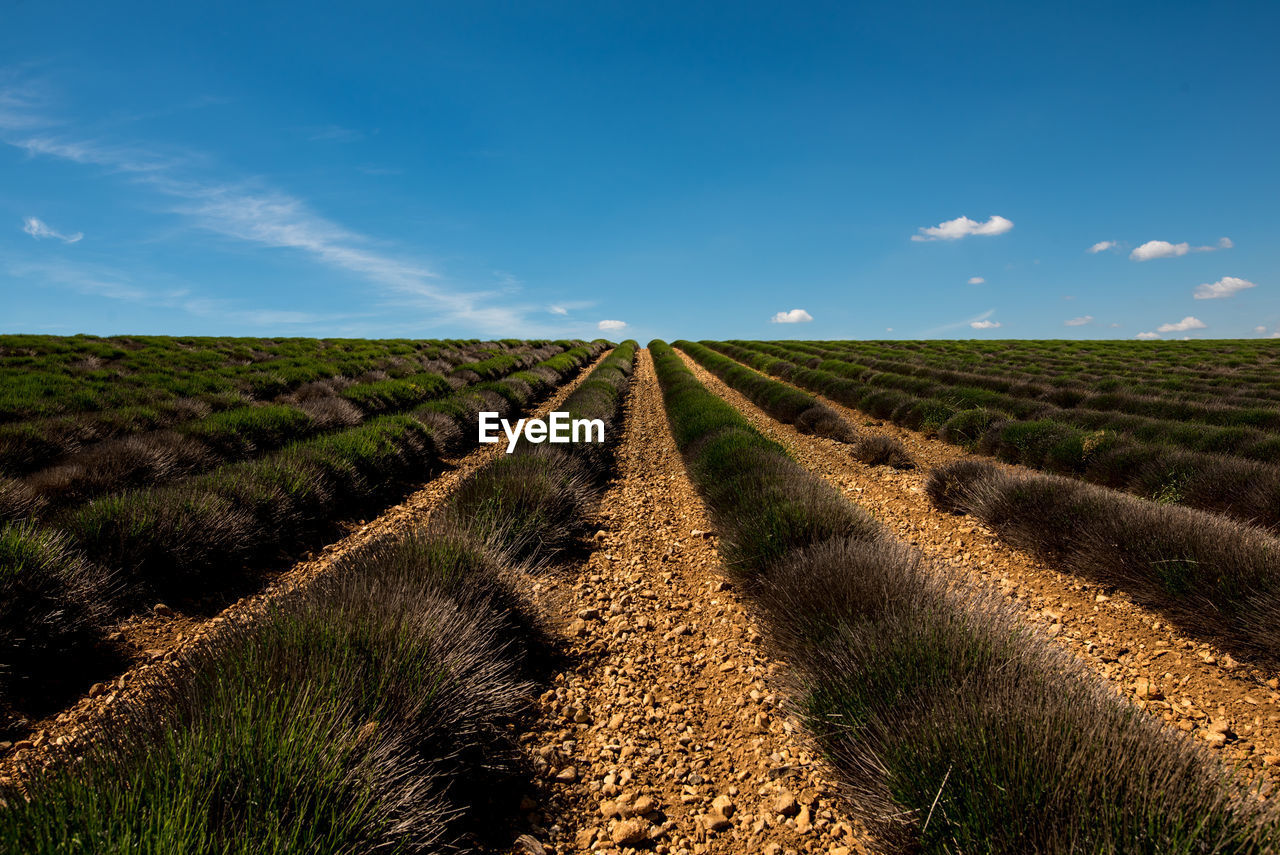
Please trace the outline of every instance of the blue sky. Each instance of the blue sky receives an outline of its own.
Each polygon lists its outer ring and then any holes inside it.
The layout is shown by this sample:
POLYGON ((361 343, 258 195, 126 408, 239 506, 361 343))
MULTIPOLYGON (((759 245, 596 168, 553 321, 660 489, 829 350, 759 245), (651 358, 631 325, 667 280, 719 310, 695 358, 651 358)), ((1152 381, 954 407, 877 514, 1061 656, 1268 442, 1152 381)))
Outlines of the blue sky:
POLYGON ((0 331, 267 335, 773 338, 1064 337, 1259 337, 1280 331, 1280 243, 1276 239, 1280 193, 1280 5, 1273 3, 774 3, 368 3, 65 3, 7 2, 0 17, 0 331))

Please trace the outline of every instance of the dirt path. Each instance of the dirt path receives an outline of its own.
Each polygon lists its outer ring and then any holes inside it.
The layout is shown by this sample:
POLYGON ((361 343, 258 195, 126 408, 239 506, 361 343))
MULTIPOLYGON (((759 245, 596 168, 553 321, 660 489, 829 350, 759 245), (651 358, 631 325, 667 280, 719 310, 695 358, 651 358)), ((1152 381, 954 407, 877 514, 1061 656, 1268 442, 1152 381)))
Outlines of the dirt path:
MULTIPOLYGON (((0 742, 0 784, 46 762, 45 745, 74 743, 123 700, 130 699, 145 685, 148 677, 179 666, 183 654, 211 640, 228 620, 252 619, 276 599, 307 584, 327 571, 339 559, 375 539, 424 524, 463 479, 502 453, 503 443, 482 446, 460 458, 445 459, 446 471, 371 521, 356 524, 349 534, 273 577, 263 588, 232 603, 217 615, 208 619, 179 614, 152 614, 128 619, 119 630, 138 652, 138 664, 109 681, 94 685, 87 695, 60 713, 34 723, 29 736, 10 745, 0 742)), ((531 413, 540 418, 559 406, 610 351, 606 351, 531 413)))
POLYGON ((903 541, 914 545, 962 583, 991 583, 1024 608, 1027 620, 1045 625, 1049 635, 1079 655, 1087 664, 1146 711, 1222 750, 1225 758, 1280 783, 1280 684, 1275 673, 1238 663, 1203 643, 1178 633, 1156 613, 1132 602, 1123 592, 1086 583, 1077 576, 1057 572, 1027 554, 1009 547, 975 518, 937 511, 922 489, 931 467, 971 456, 961 448, 877 420, 826 399, 820 398, 862 431, 895 436, 905 445, 919 468, 904 472, 864 465, 852 459, 848 447, 829 439, 800 434, 794 427, 776 421, 681 352, 686 364, 706 386, 738 408, 760 432, 780 443, 806 468, 827 480, 886 524, 903 541))
POLYGON ((775 677, 785 667, 767 658, 743 602, 720 575, 716 539, 671 438, 652 361, 647 350, 640 353, 618 460, 618 477, 602 500, 596 549, 584 565, 538 580, 534 595, 557 610, 571 648, 572 669, 561 673, 539 700, 542 714, 524 740, 543 777, 537 802, 526 804, 533 833, 516 852, 631 852, 640 847, 662 853, 847 853, 863 851, 853 829, 833 804, 832 791, 805 739, 782 709, 775 677))

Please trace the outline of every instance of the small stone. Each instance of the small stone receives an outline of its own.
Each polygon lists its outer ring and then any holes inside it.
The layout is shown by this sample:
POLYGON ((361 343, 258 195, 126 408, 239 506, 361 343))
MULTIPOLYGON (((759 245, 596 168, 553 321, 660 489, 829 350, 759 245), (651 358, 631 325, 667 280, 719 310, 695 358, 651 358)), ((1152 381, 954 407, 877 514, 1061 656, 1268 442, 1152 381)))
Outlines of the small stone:
POLYGON ((1210 732, 1223 734, 1225 736, 1230 736, 1232 733, 1228 722, 1225 719, 1213 720, 1207 727, 1210 732))
POLYGON ((630 809, 630 813, 634 816, 644 816, 654 811, 656 807, 656 803, 652 797, 647 795, 643 795, 635 800, 630 809))
POLYGON ((19 740, 13 744, 14 751, 21 751, 35 748, 34 742, 30 740, 19 740))
POLYGON ((629 819, 618 822, 612 829, 611 838, 615 845, 622 846, 634 846, 649 840, 649 829, 647 823, 639 819, 629 819))
POLYGON ((580 637, 586 633, 586 622, 579 618, 580 619, 575 619, 569 624, 568 629, 570 636, 575 637, 580 637))
POLYGON ((597 542, 602 541, 607 537, 607 532, 604 530, 597 530, 592 538, 597 542))
POLYGON ((575 836, 575 845, 577 849, 589 849, 595 840, 598 834, 598 829, 592 827, 588 828, 580 829, 575 836))
POLYGON ((566 766, 555 774, 554 779, 559 782, 566 783, 570 783, 575 782, 578 778, 578 772, 575 766, 566 766))
POLYGON ((608 729, 613 730, 617 730, 621 728, 625 722, 625 715, 619 712, 610 717, 608 724, 608 729))
POLYGON ((520 850, 529 855, 546 855, 545 847, 535 838, 531 835, 527 834, 523 834, 516 839, 516 843, 520 850))
POLYGON ((1213 748, 1221 748, 1227 743, 1227 738, 1225 734, 1209 730, 1201 731, 1202 738, 1213 748))
POLYGON ((788 791, 779 794, 775 799, 773 807, 775 812, 787 817, 795 816, 799 812, 800 808, 793 794, 788 791))
POLYGON ((716 797, 711 804, 712 811, 720 814, 727 818, 732 817, 737 807, 730 796, 723 794, 716 797))
POLYGON ((1153 686, 1148 678, 1138 678, 1135 683, 1135 693, 1138 698, 1145 700, 1159 700, 1163 698, 1163 693, 1157 688, 1153 686))
POLYGON ((157 616, 168 617, 173 616, 174 612, 172 608, 163 603, 158 603, 153 606, 153 611, 157 616))
POLYGON ((614 800, 607 800, 600 803, 599 808, 601 814, 605 819, 609 819, 619 815, 620 813, 618 805, 614 800))
POLYGON ((804 805, 800 810, 796 818, 796 829, 801 833, 805 833, 810 830, 812 822, 810 808, 804 805))
POLYGON ((519 807, 519 810, 526 813, 536 809, 538 805, 538 803, 528 795, 522 797, 519 807))

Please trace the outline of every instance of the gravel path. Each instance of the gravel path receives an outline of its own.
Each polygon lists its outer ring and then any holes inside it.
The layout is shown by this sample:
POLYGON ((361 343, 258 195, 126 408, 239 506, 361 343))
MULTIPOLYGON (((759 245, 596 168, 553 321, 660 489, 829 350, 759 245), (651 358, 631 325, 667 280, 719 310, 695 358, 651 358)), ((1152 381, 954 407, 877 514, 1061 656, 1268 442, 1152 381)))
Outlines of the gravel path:
MULTIPOLYGON (((94 685, 86 696, 62 712, 33 724, 29 736, 10 745, 0 742, 0 784, 47 763, 47 746, 76 742, 90 737, 95 724, 128 701, 139 701, 147 677, 179 666, 183 654, 213 638, 227 621, 251 619, 278 598, 305 585, 329 570, 336 560, 378 538, 423 525, 463 479, 501 454, 506 443, 483 446, 459 458, 445 459, 446 471, 371 521, 354 524, 350 533, 271 579, 262 589, 239 599, 211 619, 162 610, 143 617, 131 618, 119 628, 136 652, 135 664, 112 680, 94 685)), ((531 413, 540 418, 558 407, 610 351, 606 351, 531 413)))
POLYGON ((760 432, 782 444, 799 463, 835 486, 886 524, 900 539, 917 547, 963 584, 993 584, 1023 607, 1026 619, 1046 625, 1048 634, 1080 656, 1090 667, 1146 711, 1222 751, 1225 760, 1266 776, 1273 783, 1280 782, 1280 681, 1276 672, 1237 662, 1201 641, 1180 634, 1156 613, 1131 601, 1124 592, 1089 584, 1077 576, 1057 572, 1027 554, 1007 546, 977 519, 936 511, 924 492, 924 482, 932 466, 973 456, 962 449, 877 420, 829 400, 820 398, 862 431, 898 437, 917 463, 917 470, 900 472, 853 461, 846 446, 829 439, 800 434, 794 427, 776 421, 681 352, 686 364, 706 386, 738 408, 760 432))
POLYGON ((538 797, 524 804, 531 833, 517 842, 517 853, 630 852, 642 849, 665 853, 862 853, 859 836, 834 804, 833 790, 805 739, 781 706, 779 683, 786 666, 769 659, 743 602, 720 573, 716 539, 671 438, 652 361, 642 350, 627 405, 625 437, 619 451, 617 479, 605 496, 598 515, 597 547, 585 564, 531 582, 533 595, 556 610, 570 646, 570 663, 539 700, 542 714, 523 739, 541 776, 538 797))

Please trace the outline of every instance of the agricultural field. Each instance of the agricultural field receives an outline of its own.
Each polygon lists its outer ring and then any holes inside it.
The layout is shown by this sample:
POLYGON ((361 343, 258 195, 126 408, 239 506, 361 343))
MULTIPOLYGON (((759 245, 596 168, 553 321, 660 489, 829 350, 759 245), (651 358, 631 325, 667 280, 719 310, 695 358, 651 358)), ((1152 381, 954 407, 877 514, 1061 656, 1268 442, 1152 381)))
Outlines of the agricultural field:
POLYGON ((1262 341, 1102 342, 629 341, 625 342, 0 337, 0 853, 281 852, 722 853, 1266 853, 1280 850, 1280 475, 1280 344, 1262 341), (605 440, 479 442, 480 413, 536 421, 557 413, 599 424, 605 440))

